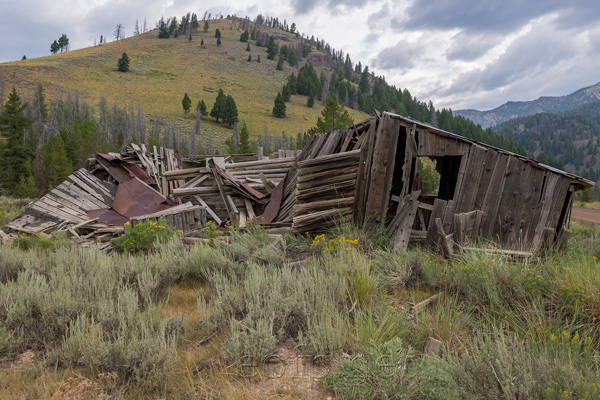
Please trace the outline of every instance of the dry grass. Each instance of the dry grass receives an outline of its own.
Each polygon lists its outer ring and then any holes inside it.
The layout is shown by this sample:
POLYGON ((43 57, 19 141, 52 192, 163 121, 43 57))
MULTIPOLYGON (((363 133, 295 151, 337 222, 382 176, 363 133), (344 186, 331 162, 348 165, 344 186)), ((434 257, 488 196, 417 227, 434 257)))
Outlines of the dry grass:
MULTIPOLYGON (((220 87, 235 98, 239 112, 239 119, 246 122, 252 136, 261 135, 266 124, 271 135, 278 136, 284 131, 289 137, 314 126, 323 106, 315 104, 314 108, 305 107, 307 96, 294 96, 287 106, 287 117, 282 119, 271 116, 274 99, 292 72, 297 73, 299 68, 285 65, 282 72, 275 69, 277 60, 268 60, 265 47, 256 47, 255 41, 250 41, 253 62, 247 62, 246 44, 239 41, 240 32, 228 19, 210 21, 210 29, 205 33, 201 31, 194 34, 191 42, 184 36, 174 39, 158 39, 156 30, 115 42, 38 58, 0 64, 0 73, 7 87, 16 86, 19 91, 33 93, 39 82, 45 87, 49 97, 53 96, 57 87, 62 92, 77 92, 91 104, 96 104, 100 96, 106 96, 109 106, 114 100, 121 104, 142 102, 144 114, 157 115, 174 120, 181 125, 192 127, 194 122, 193 114, 184 119, 181 101, 185 92, 191 97, 194 111, 199 100, 204 100, 210 111, 220 87), (124 73, 117 72, 117 61, 125 51, 131 59, 130 72, 124 73), (217 47, 214 35, 216 27, 222 31, 222 45, 217 47), (255 62, 257 55, 261 55, 261 63, 255 62), (206 47, 200 48, 202 38, 206 47)), ((353 110, 348 110, 356 122, 366 118, 366 114, 353 110)), ((222 125, 207 120, 204 125, 222 131, 222 125)), ((294 35, 290 35, 290 40, 297 40, 294 35)), ((275 31, 264 26, 265 31, 275 31)), ((277 29, 279 35, 286 33, 277 29)))

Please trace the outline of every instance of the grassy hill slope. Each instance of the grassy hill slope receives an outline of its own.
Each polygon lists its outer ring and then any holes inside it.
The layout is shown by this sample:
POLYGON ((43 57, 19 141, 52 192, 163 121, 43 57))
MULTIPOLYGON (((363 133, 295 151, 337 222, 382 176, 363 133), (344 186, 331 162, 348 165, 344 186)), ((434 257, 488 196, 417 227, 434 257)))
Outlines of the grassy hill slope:
MULTIPOLYGON (((91 104, 96 104, 101 96, 106 97, 109 103, 141 102, 144 113, 151 116, 156 115, 176 120, 184 124, 193 125, 193 115, 184 118, 181 102, 185 92, 191 97, 193 110, 202 98, 210 111, 220 87, 235 98, 239 112, 239 119, 246 122, 252 135, 261 135, 266 124, 271 135, 279 135, 283 132, 294 135, 301 130, 305 131, 314 125, 322 107, 317 101, 313 109, 306 107, 307 96, 292 96, 291 102, 287 104, 287 117, 282 119, 271 116, 274 99, 292 72, 297 73, 299 68, 285 65, 282 72, 276 70, 277 60, 268 60, 265 47, 256 47, 255 41, 249 40, 251 52, 246 51, 246 43, 239 42, 240 32, 233 21, 224 19, 210 21, 210 29, 205 33, 200 30, 192 35, 191 42, 184 36, 167 39, 159 39, 157 30, 114 42, 44 57, 0 64, 0 76, 8 88, 15 86, 18 91, 33 92, 40 82, 51 98, 57 87, 63 92, 76 92, 91 104), (124 51, 131 58, 130 73, 117 72, 117 62, 124 51), (217 46, 214 34, 216 28, 220 28, 222 45, 217 46), (248 54, 252 55, 253 62, 247 62, 248 54), (200 43, 203 38, 206 48, 201 48, 200 43), (255 61, 260 54, 261 64, 255 61)), ((277 32, 277 36, 292 43, 298 40, 295 35, 267 27, 262 27, 267 33, 277 32)), ((348 110, 356 122, 366 118, 366 114, 353 110, 348 110)), ((319 52, 313 49, 312 56, 317 56, 319 52)), ((211 124, 220 128, 226 127, 221 124, 211 124)))

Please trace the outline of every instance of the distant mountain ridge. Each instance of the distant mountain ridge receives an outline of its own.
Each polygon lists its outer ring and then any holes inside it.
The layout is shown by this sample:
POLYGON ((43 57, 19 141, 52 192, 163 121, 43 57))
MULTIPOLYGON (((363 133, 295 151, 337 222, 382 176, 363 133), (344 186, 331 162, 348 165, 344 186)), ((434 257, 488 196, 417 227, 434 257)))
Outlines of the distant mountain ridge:
POLYGON ((586 104, 600 100, 600 82, 596 84, 576 91, 568 95, 554 97, 548 96, 544 96, 532 101, 510 101, 494 109, 486 111, 482 111, 470 109, 453 111, 453 115, 459 115, 469 119, 485 128, 497 125, 512 119, 544 112, 553 113, 567 111, 586 104))

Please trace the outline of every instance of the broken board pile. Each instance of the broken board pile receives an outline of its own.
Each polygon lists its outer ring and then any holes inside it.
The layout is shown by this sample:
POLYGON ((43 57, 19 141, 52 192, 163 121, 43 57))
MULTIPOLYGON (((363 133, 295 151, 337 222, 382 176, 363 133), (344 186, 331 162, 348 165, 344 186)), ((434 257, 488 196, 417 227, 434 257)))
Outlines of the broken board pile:
POLYGON ((119 153, 107 155, 98 154, 92 159, 88 160, 89 171, 83 168, 75 172, 65 181, 38 200, 28 206, 20 216, 8 224, 8 228, 17 233, 47 235, 57 232, 65 232, 84 246, 96 246, 103 250, 112 247, 112 240, 124 232, 124 222, 134 217, 136 223, 146 220, 166 219, 172 228, 181 230, 184 234, 194 232, 206 222, 205 208, 188 202, 179 206, 162 193, 170 193, 179 186, 180 181, 167 181, 163 174, 169 171, 180 169, 181 161, 172 149, 154 147, 153 152, 149 152, 145 147, 132 144, 121 149, 119 153), (119 199, 119 185, 126 182, 126 186, 134 186, 136 196, 126 196, 128 204, 116 204, 115 198, 119 199), (103 221, 103 217, 98 215, 109 211, 122 218, 121 224, 103 221), (144 203, 150 197, 158 198, 161 203, 158 208, 148 209, 144 203), (125 208, 130 210, 129 214, 120 214, 112 209, 121 209, 125 208), (153 210, 153 212, 143 212, 139 210, 153 210))
POLYGON ((296 159, 296 152, 285 154, 280 158, 264 158, 260 147, 256 160, 252 161, 233 162, 232 157, 209 157, 204 160, 197 160, 204 166, 167 172, 163 175, 168 180, 179 180, 183 183, 177 188, 173 190, 173 197, 180 201, 188 201, 205 207, 209 218, 213 220, 219 225, 228 220, 236 221, 239 226, 243 228, 247 220, 261 215, 272 191, 284 178, 296 159))

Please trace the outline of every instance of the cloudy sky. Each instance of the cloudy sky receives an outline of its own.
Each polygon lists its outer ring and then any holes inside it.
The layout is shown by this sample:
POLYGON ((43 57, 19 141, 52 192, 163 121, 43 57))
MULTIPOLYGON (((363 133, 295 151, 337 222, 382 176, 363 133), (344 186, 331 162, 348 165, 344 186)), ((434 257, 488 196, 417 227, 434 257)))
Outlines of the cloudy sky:
POLYGON ((142 25, 145 18, 151 28, 161 16, 181 16, 188 12, 196 12, 200 17, 206 12, 254 17, 259 13, 296 23, 302 33, 325 39, 334 48, 349 53, 353 61, 368 65, 371 71, 386 77, 388 82, 402 89, 407 88, 421 101, 432 100, 437 107, 491 109, 510 100, 531 100, 543 95, 558 96, 600 82, 600 2, 596 0, 453 0, 261 0, 225 0, 212 2, 184 0, 0 0, 0 62, 16 60, 25 55, 30 58, 48 55, 51 42, 64 33, 69 37, 72 50, 92 45, 102 35, 111 39, 116 23, 124 24, 126 36, 131 36, 136 19, 142 25))

